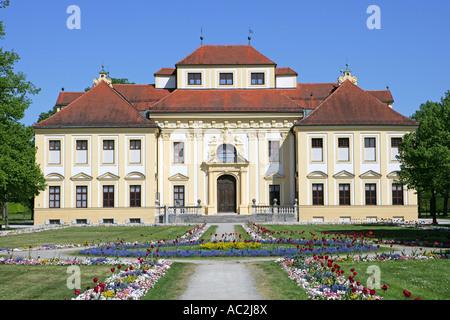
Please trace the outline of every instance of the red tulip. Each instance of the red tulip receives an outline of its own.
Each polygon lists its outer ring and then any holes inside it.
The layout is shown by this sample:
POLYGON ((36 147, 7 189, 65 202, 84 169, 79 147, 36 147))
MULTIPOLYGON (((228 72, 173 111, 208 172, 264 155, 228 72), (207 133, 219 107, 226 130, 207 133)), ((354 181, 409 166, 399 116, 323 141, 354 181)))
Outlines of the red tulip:
POLYGON ((375 295, 376 291, 373 289, 371 290, 370 291, 370 295, 375 295))
POLYGON ((403 289, 403 293, 405 297, 409 298, 411 296, 411 292, 409 292, 405 289, 404 291, 403 289))
POLYGON ((75 295, 79 295, 81 292, 81 291, 76 289, 75 291, 75 295))
POLYGON ((388 289, 388 285, 384 284, 384 286, 383 284, 381 288, 385 291, 388 289))
POLYGON ((110 272, 114 272, 115 270, 115 268, 113 266, 110 270, 112 271, 110 272))
POLYGON ((96 277, 95 278, 94 276, 93 281, 95 284, 98 280, 98 278, 96 277))

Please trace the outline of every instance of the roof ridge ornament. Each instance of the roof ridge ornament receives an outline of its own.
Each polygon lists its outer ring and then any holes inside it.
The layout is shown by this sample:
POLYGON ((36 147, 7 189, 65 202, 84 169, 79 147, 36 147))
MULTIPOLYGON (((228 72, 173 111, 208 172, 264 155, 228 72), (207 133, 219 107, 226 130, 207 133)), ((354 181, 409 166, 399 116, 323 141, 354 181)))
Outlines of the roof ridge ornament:
POLYGON ((100 72, 99 73, 99 78, 96 78, 93 80, 94 86, 98 85, 99 83, 103 81, 111 87, 112 87, 112 80, 113 79, 109 78, 109 72, 106 72, 104 69, 104 65, 102 65, 102 68, 100 72))
POLYGON ((338 78, 339 86, 347 80, 350 80, 353 84, 357 85, 357 77, 351 75, 351 71, 348 66, 348 63, 346 63, 346 68, 343 72, 341 69, 341 76, 338 77, 338 78))

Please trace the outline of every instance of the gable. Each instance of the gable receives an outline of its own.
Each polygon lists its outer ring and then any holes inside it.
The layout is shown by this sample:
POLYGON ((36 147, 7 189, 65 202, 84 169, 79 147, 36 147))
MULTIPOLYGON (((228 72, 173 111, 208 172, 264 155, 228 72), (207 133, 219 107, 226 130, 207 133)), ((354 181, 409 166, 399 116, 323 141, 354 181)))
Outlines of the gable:
POLYGON ((33 128, 51 128, 74 127, 157 127, 154 123, 139 113, 134 107, 112 88, 103 81, 79 97, 60 111, 48 118, 34 125, 33 128))
POLYGON ((400 114, 382 102, 373 95, 363 90, 348 80, 341 85, 329 96, 313 111, 303 119, 299 121, 296 125, 300 126, 307 125, 407 125, 416 126, 417 122, 400 114))

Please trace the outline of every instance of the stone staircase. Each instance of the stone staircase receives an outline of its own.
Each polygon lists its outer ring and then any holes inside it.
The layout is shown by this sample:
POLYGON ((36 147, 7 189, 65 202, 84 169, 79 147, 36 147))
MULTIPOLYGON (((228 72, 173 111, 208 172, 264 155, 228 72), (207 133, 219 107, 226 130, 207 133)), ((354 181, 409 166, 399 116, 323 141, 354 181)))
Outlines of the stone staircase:
MULTIPOLYGON (((188 214, 176 215, 170 214, 168 223, 207 223, 211 224, 218 223, 245 223, 249 221, 257 223, 280 222, 296 222, 297 220, 294 214, 254 214, 248 215, 228 214, 206 215, 196 215, 188 214)), ((159 216, 159 223, 165 223, 163 216, 159 216)))

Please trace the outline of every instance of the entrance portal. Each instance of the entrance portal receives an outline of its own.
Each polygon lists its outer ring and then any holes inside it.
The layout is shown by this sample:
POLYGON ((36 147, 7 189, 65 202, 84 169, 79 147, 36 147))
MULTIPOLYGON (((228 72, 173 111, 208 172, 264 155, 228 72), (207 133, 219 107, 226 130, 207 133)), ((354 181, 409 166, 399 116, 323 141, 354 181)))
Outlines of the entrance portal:
POLYGON ((229 175, 223 175, 218 178, 217 183, 218 208, 218 213, 236 213, 236 180, 233 176, 229 175))

